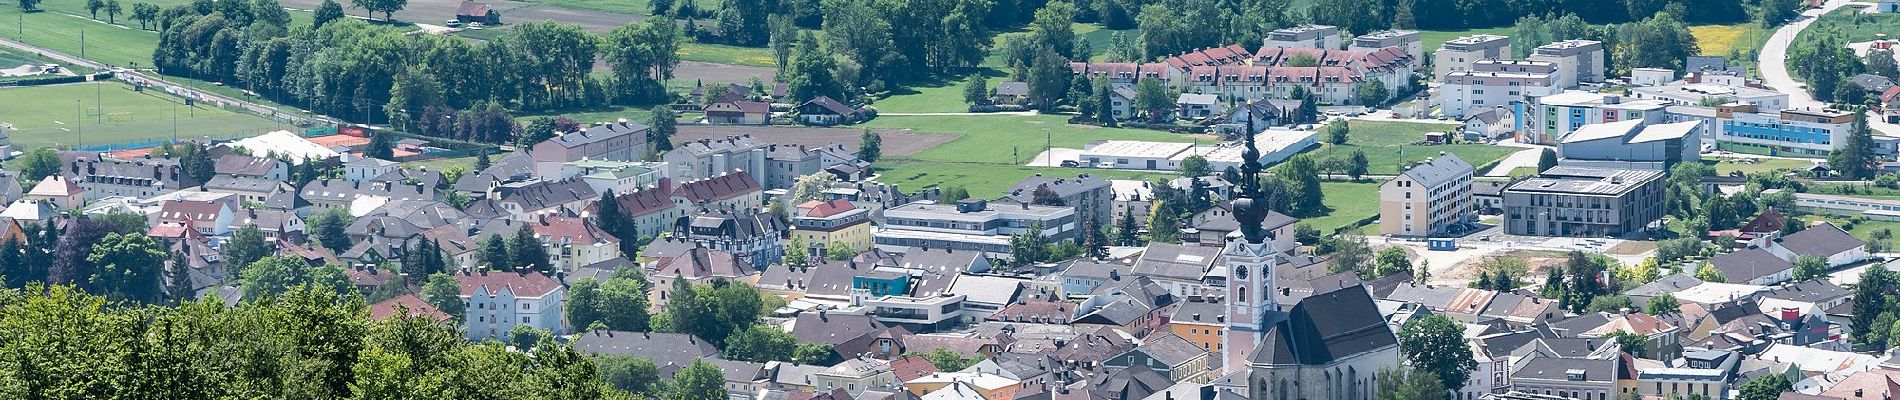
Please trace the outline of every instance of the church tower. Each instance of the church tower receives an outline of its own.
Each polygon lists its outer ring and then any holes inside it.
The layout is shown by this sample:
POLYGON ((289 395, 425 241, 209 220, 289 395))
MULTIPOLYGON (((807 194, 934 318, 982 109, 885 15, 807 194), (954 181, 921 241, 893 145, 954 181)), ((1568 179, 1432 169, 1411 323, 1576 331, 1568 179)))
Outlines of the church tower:
POLYGON ((1231 373, 1247 369, 1249 359, 1271 325, 1278 322, 1280 309, 1278 303, 1274 272, 1275 258, 1272 246, 1272 234, 1262 227, 1262 223, 1269 211, 1258 184, 1259 164, 1259 153, 1254 143, 1254 126, 1250 115, 1245 140, 1245 148, 1242 157, 1240 191, 1232 203, 1233 215, 1239 223, 1239 230, 1227 237, 1224 252, 1227 275, 1226 329, 1221 350, 1223 373, 1231 373))

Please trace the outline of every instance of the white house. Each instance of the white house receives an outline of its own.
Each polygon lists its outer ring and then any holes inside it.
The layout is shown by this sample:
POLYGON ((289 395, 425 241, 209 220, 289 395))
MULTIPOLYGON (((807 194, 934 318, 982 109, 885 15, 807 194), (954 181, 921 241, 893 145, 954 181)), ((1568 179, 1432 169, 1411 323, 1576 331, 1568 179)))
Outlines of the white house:
POLYGON ((566 334, 563 312, 566 288, 548 276, 532 272, 484 272, 464 272, 456 276, 459 282, 462 298, 467 301, 464 320, 466 335, 470 340, 501 339, 517 326, 527 326, 548 331, 555 335, 566 334))

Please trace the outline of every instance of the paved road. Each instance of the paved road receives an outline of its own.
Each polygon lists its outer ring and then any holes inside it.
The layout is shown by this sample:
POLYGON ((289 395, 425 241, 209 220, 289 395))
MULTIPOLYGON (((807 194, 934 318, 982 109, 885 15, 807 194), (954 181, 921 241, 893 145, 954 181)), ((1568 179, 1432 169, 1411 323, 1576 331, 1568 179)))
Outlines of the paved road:
POLYGON ((97 62, 0 37, 0 45, 39 54, 60 61, 99 70, 113 70, 117 78, 131 82, 142 83, 171 92, 194 98, 198 101, 234 105, 241 107, 251 112, 296 125, 303 125, 313 123, 331 123, 329 119, 302 117, 275 107, 207 92, 194 90, 187 86, 167 81, 154 74, 148 74, 142 71, 111 67, 97 62))
MULTIPOLYGON (((1774 33, 1758 54, 1758 67, 1763 83, 1776 91, 1789 94, 1790 98, 1789 108, 1825 108, 1826 104, 1814 99, 1807 91, 1802 84, 1793 77, 1786 67, 1787 52, 1792 41, 1804 30, 1822 15, 1853 3, 1851 0, 1829 0, 1820 8, 1807 10, 1795 21, 1785 25, 1774 33)), ((1890 124, 1875 115, 1869 118, 1869 126, 1880 134, 1888 136, 1900 136, 1900 125, 1890 124)))

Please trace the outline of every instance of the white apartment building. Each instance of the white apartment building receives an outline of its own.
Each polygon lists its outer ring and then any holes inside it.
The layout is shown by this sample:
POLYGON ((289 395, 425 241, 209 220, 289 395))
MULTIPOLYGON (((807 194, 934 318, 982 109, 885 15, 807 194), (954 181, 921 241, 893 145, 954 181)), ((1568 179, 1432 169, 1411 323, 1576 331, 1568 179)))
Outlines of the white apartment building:
POLYGON ((564 286, 550 277, 534 272, 483 272, 462 272, 457 276, 461 291, 460 297, 467 302, 464 321, 467 339, 477 341, 491 339, 504 340, 510 330, 523 325, 548 331, 555 335, 566 334, 562 312, 566 291, 564 286))
POLYGON ((1550 62, 1556 66, 1556 83, 1564 88, 1576 87, 1583 82, 1604 82, 1605 58, 1605 50, 1602 42, 1586 40, 1567 40, 1548 44, 1534 48, 1528 59, 1534 61, 1550 62))
POLYGON ((1454 225, 1470 221, 1476 216, 1472 200, 1471 184, 1474 171, 1472 166, 1455 155, 1441 152, 1439 156, 1424 161, 1407 169, 1392 180, 1385 182, 1380 189, 1380 226, 1382 234, 1397 236, 1427 236, 1444 233, 1454 225))
POLYGON ((1309 48, 1333 50, 1341 49, 1341 42, 1339 29, 1334 26, 1309 24, 1270 31, 1263 41, 1263 48, 1283 47, 1294 48, 1309 48))
POLYGON ((1462 118, 1471 111, 1509 105, 1532 97, 1547 96, 1564 88, 1556 83, 1556 67, 1550 62, 1511 60, 1482 60, 1471 64, 1469 70, 1452 72, 1445 76, 1436 99, 1441 110, 1445 115, 1462 118))
POLYGON ((1640 119, 1646 124, 1663 122, 1665 115, 1666 102, 1653 100, 1631 101, 1619 95, 1577 91, 1566 92, 1533 98, 1521 115, 1523 124, 1518 136, 1520 142, 1550 145, 1555 145, 1561 138, 1586 125, 1640 119))
POLYGON ((1469 70, 1474 62, 1491 59, 1506 59, 1512 56, 1510 40, 1507 36, 1484 34, 1463 37, 1445 42, 1434 54, 1434 76, 1442 80, 1451 73, 1469 70))
POLYGON ((1358 51, 1370 53, 1388 47, 1398 47, 1411 57, 1413 69, 1417 69, 1418 63, 1424 62, 1421 35, 1417 30, 1388 30, 1369 33, 1355 37, 1347 49, 1351 51, 1358 51))
POLYGON ((749 135, 731 136, 724 139, 704 139, 677 144, 673 150, 667 152, 662 158, 670 167, 672 171, 665 175, 677 182, 683 182, 710 178, 742 170, 762 177, 766 169, 767 145, 749 135))

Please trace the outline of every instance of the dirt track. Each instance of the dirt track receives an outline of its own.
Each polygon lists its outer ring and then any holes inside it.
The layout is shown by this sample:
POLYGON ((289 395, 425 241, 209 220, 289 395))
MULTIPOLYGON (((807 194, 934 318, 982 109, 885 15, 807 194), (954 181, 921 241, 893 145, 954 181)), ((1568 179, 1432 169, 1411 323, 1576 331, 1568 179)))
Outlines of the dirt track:
MULTIPOLYGON (((749 134, 765 143, 784 145, 804 145, 810 147, 818 147, 841 143, 848 148, 855 149, 863 132, 862 128, 773 127, 701 125, 679 125, 679 131, 673 138, 674 143, 749 134)), ((959 135, 949 134, 926 134, 887 129, 877 129, 882 141, 882 155, 886 157, 900 157, 917 153, 955 139, 959 135)))

